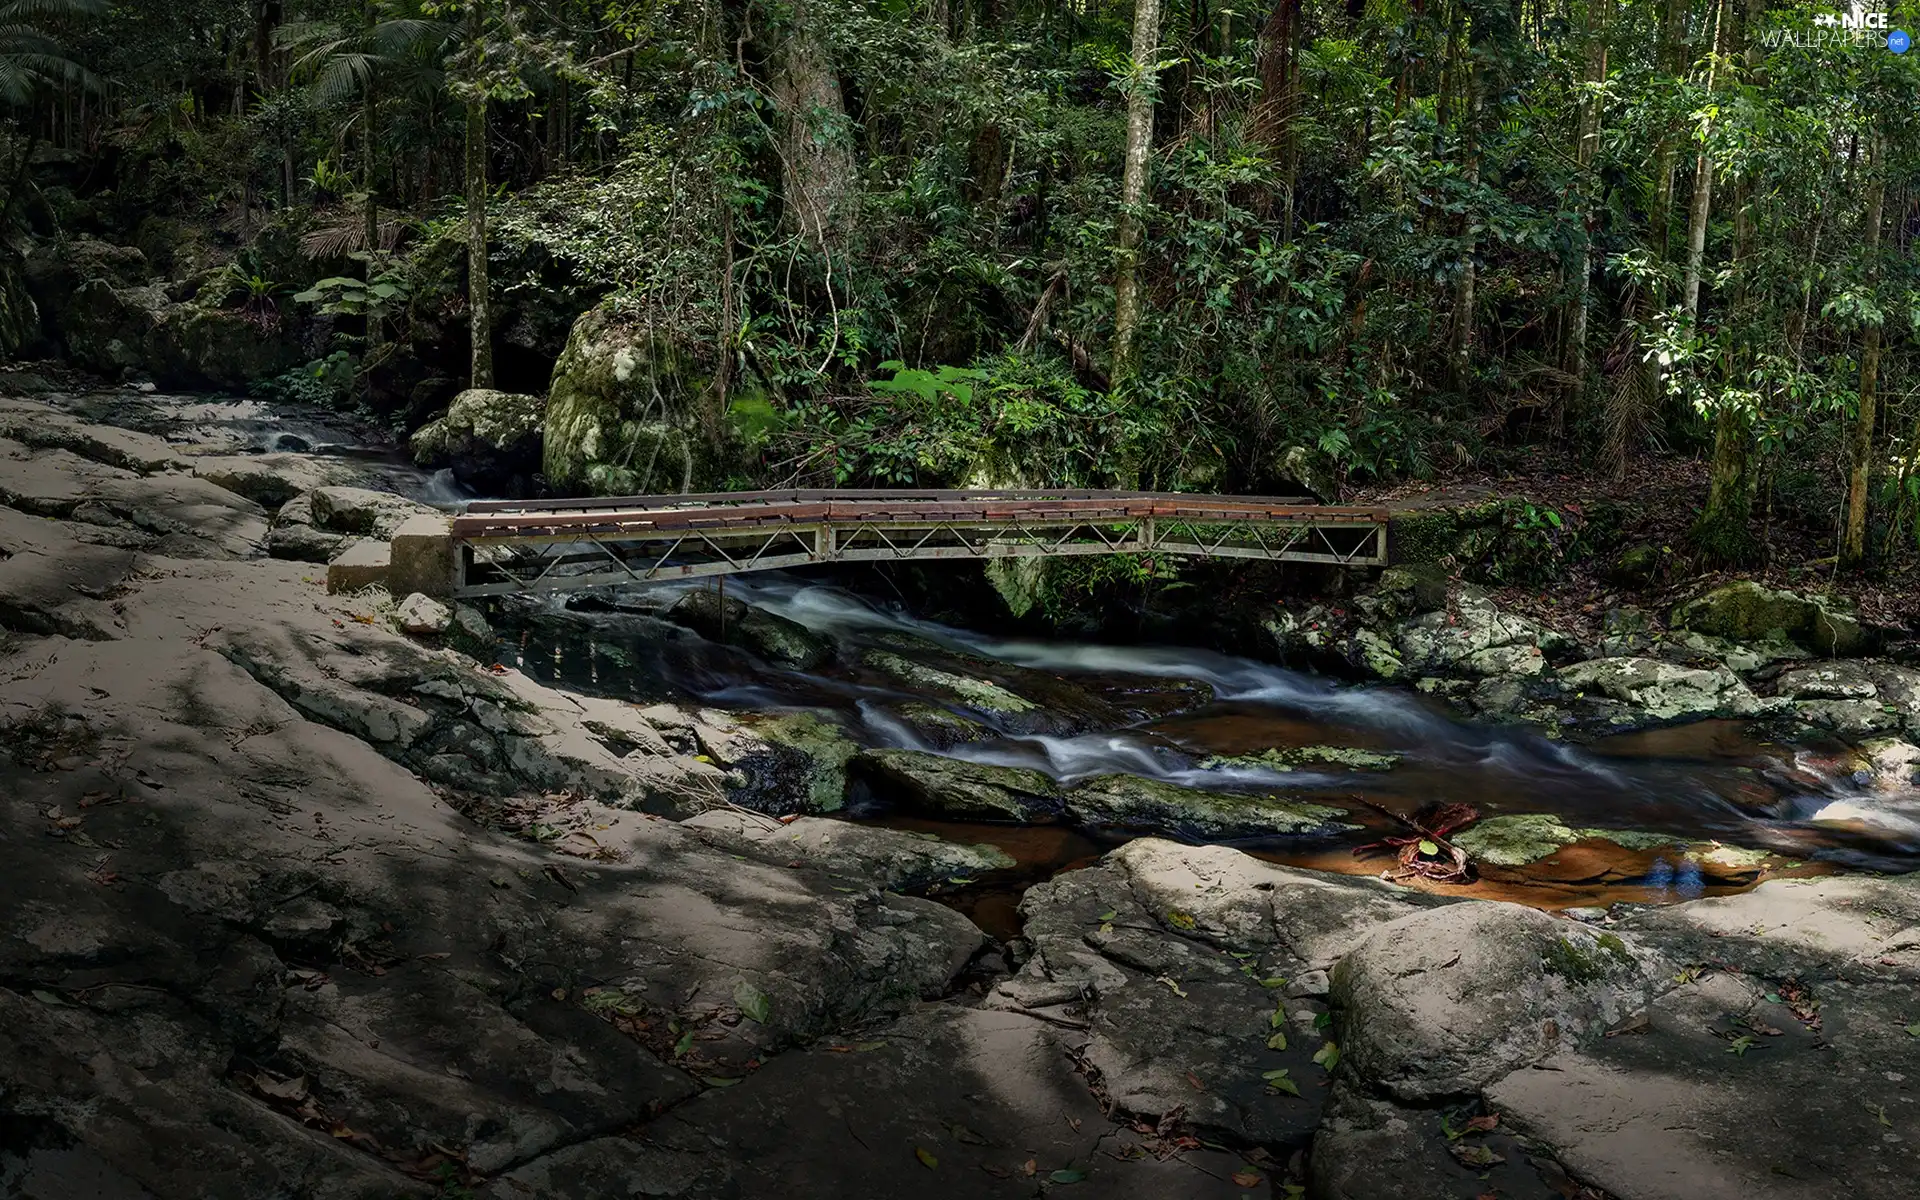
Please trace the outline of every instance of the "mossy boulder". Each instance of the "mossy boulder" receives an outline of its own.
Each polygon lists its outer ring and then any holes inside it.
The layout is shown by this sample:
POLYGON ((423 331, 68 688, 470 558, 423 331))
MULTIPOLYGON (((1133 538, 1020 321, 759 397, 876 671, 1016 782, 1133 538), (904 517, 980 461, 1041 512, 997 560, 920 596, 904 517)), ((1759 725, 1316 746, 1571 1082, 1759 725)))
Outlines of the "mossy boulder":
POLYGON ((609 300, 584 313, 576 322, 553 371, 544 424, 543 467, 549 486, 561 493, 611 495, 709 490, 721 484, 728 473, 715 447, 722 440, 720 415, 709 411, 704 381, 668 338, 609 300))
POLYGON ((666 619, 696 632, 709 641, 739 644, 769 663, 798 670, 815 670, 832 656, 832 646, 799 623, 711 590, 699 589, 683 596, 664 612, 666 619))
POLYGON ((1870 653, 1877 639, 1856 617, 1823 598, 1772 589, 1751 580, 1739 580, 1714 589, 1675 608, 1670 619, 1672 627, 1741 642, 1753 642, 1782 637, 1818 653, 1842 656, 1870 653))
POLYGON ((1332 768, 1359 771, 1387 771, 1398 763, 1400 756, 1393 753, 1373 751, 1352 747, 1316 745, 1312 746, 1273 748, 1253 754, 1209 757, 1201 764, 1203 769, 1246 767, 1283 771, 1302 769, 1314 770, 1332 768))
POLYGON ((1501 867, 1519 868, 1535 863, 1576 842, 1591 839, 1606 840, 1631 851, 1683 845, 1687 841, 1667 834, 1570 827, 1554 814, 1511 814, 1485 818, 1449 839, 1477 861, 1501 867))
POLYGON ((1324 836, 1355 827, 1342 822, 1344 809, 1279 796, 1207 791, 1116 773, 1091 779, 1067 794, 1066 809, 1069 817, 1084 825, 1128 831, 1166 833, 1203 839, 1253 838, 1277 835, 1324 836))
POLYGON ((417 465, 429 469, 451 469, 458 481, 484 494, 524 496, 532 493, 532 478, 540 469, 546 401, 541 397, 473 387, 456 394, 445 412, 413 433, 408 446, 417 465))
POLYGON ((832 812, 844 807, 847 782, 847 764, 859 749, 837 724, 810 713, 792 713, 755 721, 750 726, 751 732, 773 746, 789 752, 787 778, 773 782, 789 795, 780 807, 790 810, 794 801, 807 812, 832 812))
POLYGON ((918 689, 940 693, 966 707, 980 711, 1001 714, 1019 714, 1033 712, 1038 705, 992 681, 958 674, 920 663, 887 651, 869 651, 861 657, 866 665, 918 689))
POLYGON ((1063 795, 1057 783, 1042 772, 995 765, 971 763, 922 750, 863 750, 849 765, 850 778, 865 785, 877 797, 908 811, 956 820, 1031 823, 1053 820, 1062 811, 1063 795))

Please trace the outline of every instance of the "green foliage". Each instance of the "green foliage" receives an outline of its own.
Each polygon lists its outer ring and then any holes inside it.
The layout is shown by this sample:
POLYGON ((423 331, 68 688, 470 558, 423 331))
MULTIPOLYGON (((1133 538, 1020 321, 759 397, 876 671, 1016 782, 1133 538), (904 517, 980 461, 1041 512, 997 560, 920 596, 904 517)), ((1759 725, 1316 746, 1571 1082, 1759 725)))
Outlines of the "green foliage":
POLYGON ((307 405, 336 408, 342 407, 350 394, 356 373, 356 364, 351 354, 344 350, 337 350, 327 357, 290 370, 281 375, 255 384, 253 393, 263 399, 284 404, 307 405))
POLYGON ((404 308, 411 286, 403 272, 393 267, 376 271, 370 281, 348 277, 331 277, 318 281, 311 287, 293 296, 294 301, 316 305, 322 313, 379 319, 404 308))

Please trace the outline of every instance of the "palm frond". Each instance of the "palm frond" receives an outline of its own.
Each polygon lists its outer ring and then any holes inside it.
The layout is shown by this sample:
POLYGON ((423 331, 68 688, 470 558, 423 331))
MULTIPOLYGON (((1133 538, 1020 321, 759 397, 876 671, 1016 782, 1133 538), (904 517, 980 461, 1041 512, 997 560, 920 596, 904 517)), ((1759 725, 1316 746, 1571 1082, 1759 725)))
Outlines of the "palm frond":
POLYGON ((110 8, 107 0, 7 0, 0 4, 0 21, 12 21, 69 18, 104 15, 110 8))

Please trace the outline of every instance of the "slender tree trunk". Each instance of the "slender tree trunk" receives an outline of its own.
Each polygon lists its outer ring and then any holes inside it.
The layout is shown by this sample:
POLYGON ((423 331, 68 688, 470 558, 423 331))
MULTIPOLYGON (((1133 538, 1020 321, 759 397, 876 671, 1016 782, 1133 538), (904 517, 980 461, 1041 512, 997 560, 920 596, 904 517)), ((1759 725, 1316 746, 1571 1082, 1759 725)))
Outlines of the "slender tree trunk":
POLYGON ((1132 52, 1133 86, 1128 97, 1128 121, 1117 235, 1115 285, 1115 321, 1112 354, 1112 379, 1117 383, 1133 375, 1137 368, 1136 339, 1141 307, 1139 260, 1145 225, 1139 210, 1146 195, 1151 156, 1161 0, 1135 0, 1132 52))
MULTIPOLYGON (((1867 509, 1873 439, 1877 421, 1877 378, 1881 348, 1881 330, 1878 321, 1868 324, 1863 336, 1857 415, 1851 437, 1845 519, 1839 555, 1840 566, 1855 569, 1865 561, 1867 509)), ((1878 281, 1880 230, 1885 191, 1884 148, 1876 136, 1869 139, 1867 151, 1868 159, 1867 201, 1862 236, 1869 289, 1878 281)))
POLYGON ((1602 108, 1599 96, 1592 93, 1604 85, 1608 72, 1608 49, 1606 38, 1613 0, 1587 0, 1585 62, 1582 81, 1592 91, 1582 97, 1576 154, 1579 171, 1579 249, 1576 272, 1572 282, 1563 365, 1568 376, 1567 403, 1557 408, 1553 419, 1556 434, 1561 431, 1568 408, 1577 411, 1584 406, 1588 367, 1586 348, 1590 311, 1593 244, 1593 227, 1596 221, 1592 168, 1598 146, 1602 108))
MULTIPOLYGON (((1693 192, 1689 213, 1688 237, 1683 290, 1685 311, 1690 319, 1697 319, 1706 238, 1710 213, 1714 166, 1708 147, 1704 141, 1697 154, 1693 192)), ((1731 0, 1719 0, 1715 17, 1715 32, 1707 79, 1707 91, 1713 93, 1721 77, 1721 60, 1726 52, 1725 40, 1730 34, 1731 0)), ((1710 130, 1710 126, 1702 131, 1703 138, 1710 130)))
MULTIPOLYGON (((465 99, 465 183, 467 203, 468 281, 471 348, 471 388, 491 388, 494 382, 489 299, 487 246, 487 102, 476 78, 474 91, 465 99)), ((466 22, 469 43, 476 46, 485 35, 481 0, 468 0, 466 22)))
MULTIPOLYGON (((1455 389, 1464 394, 1470 384, 1476 283, 1476 238, 1472 230, 1473 214, 1470 207, 1460 215, 1461 248, 1453 299, 1448 361, 1448 369, 1455 389)), ((1483 106, 1482 67, 1477 61, 1471 61, 1467 73, 1467 108, 1464 123, 1464 178, 1469 190, 1478 186, 1480 169, 1479 130, 1483 106)))
MULTIPOLYGON (((1753 490, 1749 474, 1752 433, 1751 414, 1744 406, 1724 398, 1716 410, 1707 502, 1691 538, 1709 559, 1722 562, 1740 561, 1750 555, 1753 543, 1749 527, 1753 490)), ((1750 178, 1740 180, 1736 187, 1732 271, 1733 291, 1728 319, 1734 334, 1722 386, 1731 390, 1739 379, 1739 365, 1747 360, 1747 340, 1742 334, 1749 317, 1755 226, 1753 207, 1757 203, 1755 186, 1750 178)), ((1738 42, 1745 41, 1745 83, 1753 88, 1765 85, 1761 73, 1763 54, 1754 35, 1766 0, 1746 0, 1738 32, 1723 34, 1730 63, 1738 42)), ((1728 3, 1720 13, 1724 30, 1732 14, 1728 3)))

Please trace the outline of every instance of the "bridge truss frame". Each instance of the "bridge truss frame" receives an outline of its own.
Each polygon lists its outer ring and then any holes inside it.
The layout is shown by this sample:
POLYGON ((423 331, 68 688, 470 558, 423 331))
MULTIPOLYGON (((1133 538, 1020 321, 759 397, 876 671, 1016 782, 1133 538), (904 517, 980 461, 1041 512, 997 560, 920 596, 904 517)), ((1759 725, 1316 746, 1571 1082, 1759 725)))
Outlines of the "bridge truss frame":
POLYGON ((547 502, 477 501, 451 523, 457 563, 456 597, 549 593, 610 585, 658 583, 826 563, 921 561, 1129 554, 1363 566, 1385 565, 1387 514, 1384 509, 1323 506, 1295 499, 1041 489, 1013 491, 796 491, 655 496, 547 502))

